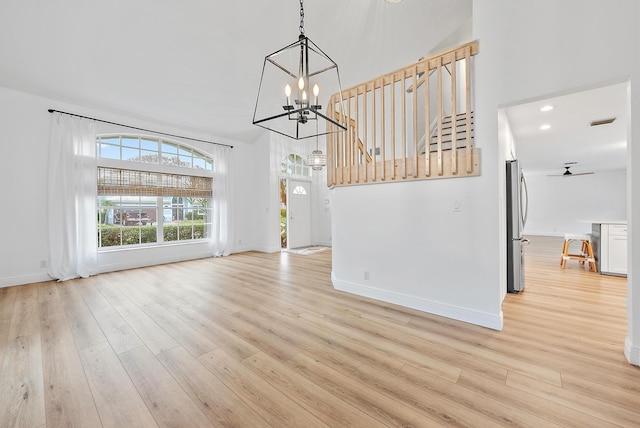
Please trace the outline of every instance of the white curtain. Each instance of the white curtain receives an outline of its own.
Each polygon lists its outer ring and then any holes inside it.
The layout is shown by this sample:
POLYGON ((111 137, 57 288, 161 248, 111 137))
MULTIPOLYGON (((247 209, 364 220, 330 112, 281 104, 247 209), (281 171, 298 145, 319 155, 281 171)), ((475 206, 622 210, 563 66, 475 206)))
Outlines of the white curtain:
POLYGON ((232 158, 232 149, 228 147, 215 145, 213 151, 213 187, 213 241, 212 252, 214 256, 226 256, 230 254, 233 243, 233 231, 235 226, 233 220, 233 194, 230 170, 232 158))
POLYGON ((97 223, 96 200, 97 187, 96 134, 94 121, 59 113, 52 113, 49 149, 48 195, 48 274, 53 278, 62 281, 78 277, 87 277, 97 273, 97 223))

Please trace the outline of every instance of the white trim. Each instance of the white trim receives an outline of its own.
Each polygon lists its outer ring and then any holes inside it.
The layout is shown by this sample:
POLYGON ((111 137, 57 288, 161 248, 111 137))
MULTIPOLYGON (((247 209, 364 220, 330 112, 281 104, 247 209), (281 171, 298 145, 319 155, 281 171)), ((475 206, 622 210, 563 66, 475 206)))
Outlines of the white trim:
MULTIPOLYGON (((254 251, 266 253, 275 253, 283 251, 284 249, 280 247, 264 247, 260 246, 260 247, 247 248, 242 250, 243 251, 254 251)), ((235 251, 238 252, 240 251, 235 251)))
POLYGON ((200 259, 213 257, 211 251, 205 251, 207 250, 191 253, 187 253, 183 255, 174 255, 161 257, 141 258, 137 258, 134 260, 119 263, 103 264, 99 265, 98 274, 102 273, 118 271, 150 266, 200 259))
POLYGON ((635 346, 627 336, 625 341, 625 345, 624 354, 630 364, 640 366, 640 346, 635 346))
POLYGON ((45 273, 35 274, 0 278, 0 288, 41 282, 51 281, 55 280, 45 273))
POLYGON ((178 175, 185 176, 195 176, 211 178, 213 175, 213 170, 205 170, 196 168, 182 167, 171 165, 137 162, 106 158, 97 158, 97 166, 99 167, 129 170, 147 172, 178 175))
POLYGON ((503 324, 503 314, 501 310, 499 315, 471 310, 466 308, 438 302, 418 297, 390 291, 346 281, 337 280, 332 270, 331 277, 334 288, 337 290, 346 292, 361 296, 367 297, 413 309, 481 326, 496 330, 502 330, 503 324))

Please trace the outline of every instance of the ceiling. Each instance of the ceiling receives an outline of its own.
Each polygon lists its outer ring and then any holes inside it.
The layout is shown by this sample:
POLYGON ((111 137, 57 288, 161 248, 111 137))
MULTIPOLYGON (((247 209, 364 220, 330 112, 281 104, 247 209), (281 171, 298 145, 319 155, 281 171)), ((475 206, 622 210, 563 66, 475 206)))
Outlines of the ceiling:
POLYGON ((565 163, 578 162, 571 166, 571 173, 594 172, 626 168, 627 115, 627 82, 541 99, 506 108, 505 112, 515 140, 516 157, 520 160, 524 172, 530 174, 560 175, 565 171, 564 167, 565 163), (598 126, 590 126, 591 121, 614 118, 614 123, 598 126), (544 112, 539 109, 546 105, 554 106, 552 110, 544 112), (544 124, 550 125, 549 129, 543 130, 539 128, 544 124))
MULTIPOLYGON (((106 2, 74 0, 23 1, 6 3, 0 16, 0 86, 11 88, 95 109, 159 123, 182 130, 233 141, 254 142, 264 130, 251 124, 264 57, 297 40, 299 21, 299 0, 281 0, 234 2, 215 0, 193 0, 187 3, 168 0, 113 0, 106 2)), ((405 0, 394 5, 380 0, 306 0, 305 5, 305 33, 339 65, 343 89, 410 64, 420 58, 468 40, 471 36, 471 0, 405 0)), ((571 171, 578 172, 625 168, 626 164, 626 84, 619 84, 524 103, 505 109, 516 143, 517 155, 527 173, 562 174, 564 162, 578 162, 571 171), (614 124, 590 127, 590 121, 616 116, 614 124), (540 112, 539 108, 547 103, 556 106, 551 112, 540 112), (552 127, 545 131, 538 129, 545 122, 552 127)))
MULTIPOLYGON (((0 85, 75 104, 234 141, 254 142, 263 130, 251 124, 263 61, 265 56, 297 40, 299 24, 299 0, 244 1, 194 0, 183 2, 172 0, 116 0, 104 1, 62 0, 5 2, 0 19, 0 85)), ((392 5, 382 0, 306 0, 305 5, 305 33, 339 65, 343 88, 348 87, 410 64, 451 38, 451 34, 470 22, 472 0, 407 0, 392 5)))

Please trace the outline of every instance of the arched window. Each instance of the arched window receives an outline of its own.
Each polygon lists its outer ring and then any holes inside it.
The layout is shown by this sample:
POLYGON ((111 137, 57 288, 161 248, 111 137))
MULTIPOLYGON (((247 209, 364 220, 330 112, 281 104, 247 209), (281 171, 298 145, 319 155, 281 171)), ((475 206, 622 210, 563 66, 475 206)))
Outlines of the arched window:
POLYGON ((306 195, 307 193, 305 187, 301 186, 296 186, 293 190, 292 194, 295 195, 306 195))
POLYGON ((211 156, 181 143, 158 138, 130 135, 102 135, 97 138, 98 178, 97 186, 98 248, 114 248, 133 245, 160 245, 177 241, 192 241, 211 237, 211 200, 213 184, 212 176, 213 162, 211 156))
POLYGON ((281 174, 300 176, 306 177, 310 177, 312 171, 307 162, 304 158, 296 154, 290 154, 281 160, 281 174))

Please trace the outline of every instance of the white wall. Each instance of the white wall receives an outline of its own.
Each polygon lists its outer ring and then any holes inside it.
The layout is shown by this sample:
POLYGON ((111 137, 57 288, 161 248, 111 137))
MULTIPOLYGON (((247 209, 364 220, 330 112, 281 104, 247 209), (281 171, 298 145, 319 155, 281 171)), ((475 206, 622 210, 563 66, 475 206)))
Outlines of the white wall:
POLYGON ((0 223, 2 227, 2 235, 0 239, 0 286, 4 286, 48 279, 45 267, 40 267, 40 262, 47 260, 46 249, 47 230, 46 223, 47 201, 46 181, 48 152, 47 147, 49 136, 49 120, 50 114, 46 111, 53 106, 46 100, 25 95, 19 92, 0 88, 0 143, 2 147, 2 165, 0 169, 1 202, 0 207, 0 223))
MULTIPOLYGON (((632 89, 632 105, 637 106, 638 90, 634 88, 640 84, 638 25, 640 21, 640 5, 634 0, 599 1, 595 0, 538 0, 534 2, 521 0, 474 0, 474 36, 480 40, 480 54, 476 59, 476 141, 498 141, 497 128, 492 124, 500 106, 512 105, 522 101, 547 95, 578 90, 615 82, 630 80, 632 89)), ((636 361, 640 360, 640 312, 640 296, 630 294, 630 330, 626 353, 636 355, 636 361)), ((630 223, 640 219, 638 200, 640 190, 632 186, 630 178, 628 192, 631 196, 627 217, 630 223)), ((630 115, 629 133, 633 136, 640 127, 640 115, 630 115)), ((640 170, 640 159, 636 154, 627 167, 630 177, 634 177, 633 166, 640 170)), ((640 242, 640 234, 632 229, 630 243, 640 242)), ((496 191, 502 201, 503 181, 501 177, 496 191)), ((632 273, 628 279, 630 290, 640 286, 634 286, 632 273)), ((502 271, 505 263, 502 259, 497 267, 502 271)), ((640 264, 630 261, 631 270, 640 264)), ((634 142, 630 137, 627 147, 632 147, 634 142)))
MULTIPOLYGON (((254 167, 256 160, 252 146, 241 142, 221 141, 210 136, 193 134, 185 131, 116 115, 0 87, 0 139, 3 150, 0 178, 2 201, 0 208, 0 224, 4 225, 0 241, 0 287, 49 280, 45 267, 41 267, 41 262, 47 260, 46 241, 48 233, 46 218, 46 191, 50 114, 47 109, 52 108, 144 128, 202 139, 222 142, 234 145, 233 159, 234 165, 232 178, 236 192, 234 212, 235 226, 232 235, 240 238, 250 248, 256 245, 255 218, 255 183, 259 182, 254 167)), ((118 252, 106 252, 99 255, 100 271, 114 270, 207 256, 207 245, 175 245, 158 248, 134 249, 118 252)), ((185 140, 183 141, 204 151, 211 147, 207 144, 185 140)), ((116 128, 100 124, 100 132, 111 132, 116 128)), ((237 239, 234 248, 239 248, 237 239)))
POLYGON ((527 185, 529 193, 529 207, 527 223, 524 230, 524 234, 535 235, 562 236, 566 233, 591 233, 591 221, 626 221, 626 170, 617 170, 613 171, 604 171, 591 175, 574 176, 570 177, 538 175, 526 175, 527 185))
MULTIPOLYGON (((640 43, 630 50, 633 60, 632 69, 632 80, 629 86, 628 136, 627 191, 628 198, 627 213, 629 224, 628 231, 630 237, 628 247, 628 293, 627 297, 628 317, 628 332, 625 344, 625 356, 633 364, 640 366, 640 225, 640 202, 640 152, 637 143, 640 137, 640 43)), ((636 18, 635 33, 632 40, 640 40, 640 15, 640 7, 638 7, 635 14, 636 18)))
POLYGON ((479 177, 341 187, 334 189, 333 206, 333 285, 338 289, 494 328, 501 328, 500 299, 498 288, 497 259, 498 247, 493 237, 497 232, 497 223, 493 220, 497 213, 497 204, 487 204, 489 178, 496 180, 495 171, 479 177), (462 212, 453 212, 453 200, 462 201, 462 212))

